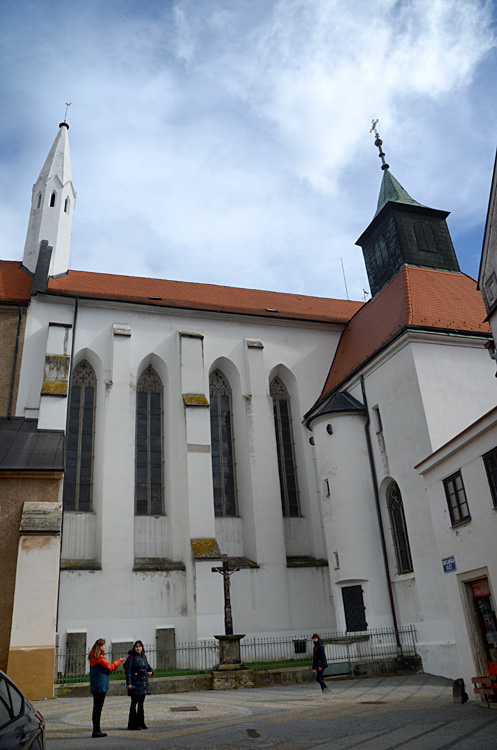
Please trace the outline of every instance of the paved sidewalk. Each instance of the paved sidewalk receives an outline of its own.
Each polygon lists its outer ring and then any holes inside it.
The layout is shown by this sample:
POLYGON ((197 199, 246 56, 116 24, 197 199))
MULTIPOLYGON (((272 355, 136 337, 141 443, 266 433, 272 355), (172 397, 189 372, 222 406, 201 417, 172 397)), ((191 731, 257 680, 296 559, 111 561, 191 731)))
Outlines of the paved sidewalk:
POLYGON ((317 684, 149 696, 144 704, 148 731, 127 732, 128 698, 111 696, 106 699, 102 716, 102 728, 109 733, 107 738, 91 740, 91 698, 63 698, 35 703, 45 717, 47 725, 47 750, 78 750, 96 746, 112 750, 124 748, 183 750, 240 750, 269 747, 280 750, 416 750, 497 750, 497 711, 475 703, 453 705, 451 681, 422 673, 417 675, 357 680, 327 680, 331 691, 323 698, 317 684))

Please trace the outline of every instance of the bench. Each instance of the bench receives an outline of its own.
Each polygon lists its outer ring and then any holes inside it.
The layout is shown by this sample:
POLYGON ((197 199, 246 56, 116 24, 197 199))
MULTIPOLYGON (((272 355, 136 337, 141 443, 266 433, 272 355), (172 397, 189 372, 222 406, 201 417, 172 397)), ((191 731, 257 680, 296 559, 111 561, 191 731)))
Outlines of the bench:
POLYGON ((492 696, 497 699, 497 675, 494 676, 489 676, 473 677, 472 682, 474 685, 474 692, 477 694, 481 694, 487 696, 492 696))

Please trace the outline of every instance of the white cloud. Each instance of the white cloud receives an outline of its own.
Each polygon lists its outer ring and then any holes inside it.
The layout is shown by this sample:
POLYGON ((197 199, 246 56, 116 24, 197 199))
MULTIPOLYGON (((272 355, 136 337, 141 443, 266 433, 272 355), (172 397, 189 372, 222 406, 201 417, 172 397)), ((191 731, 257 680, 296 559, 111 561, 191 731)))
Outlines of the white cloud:
POLYGON ((22 8, 8 0, 3 5, 4 29, 0 34, 1 93, 9 115, 0 119, 4 130, 0 158, 6 179, 0 194, 4 212, 13 218, 0 226, 1 257, 20 257, 29 209, 29 192, 52 141, 65 101, 74 101, 69 116, 74 178, 78 196, 73 232, 73 267, 337 296, 345 296, 340 257, 344 259, 350 295, 361 298, 366 279, 360 252, 353 244, 373 215, 381 176, 368 124, 376 115, 392 170, 417 201, 452 210, 464 227, 482 220, 488 188, 495 108, 488 100, 489 66, 495 55, 490 4, 474 0, 413 0, 409 3, 386 0, 253 0, 179 0, 173 3, 89 2, 76 6, 44 0, 30 6, 29 20, 22 8))

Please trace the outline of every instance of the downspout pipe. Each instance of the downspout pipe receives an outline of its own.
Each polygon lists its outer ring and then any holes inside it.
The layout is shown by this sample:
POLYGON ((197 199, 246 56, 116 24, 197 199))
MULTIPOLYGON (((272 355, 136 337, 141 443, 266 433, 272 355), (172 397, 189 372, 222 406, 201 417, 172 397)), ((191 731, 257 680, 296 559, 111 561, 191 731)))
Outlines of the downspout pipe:
POLYGON ((13 363, 10 386, 7 417, 9 420, 12 415, 13 394, 16 375, 18 355, 23 310, 25 305, 20 303, 18 306, 18 319, 16 340, 13 363))
POLYGON ((361 374, 360 378, 363 401, 366 415, 365 432, 371 473, 376 507, 379 527, 383 558, 390 604, 397 646, 398 654, 402 656, 402 646, 398 629, 398 624, 396 611, 390 575, 390 571, 386 545, 384 528, 382 519, 377 477, 373 454, 370 431, 370 416, 368 406, 364 379, 361 374))
MULTIPOLYGON (((66 419, 65 434, 64 463, 63 483, 64 480, 67 462, 67 440, 70 411, 70 404, 72 384, 72 377, 74 357, 76 329, 79 307, 79 300, 76 296, 74 299, 74 308, 71 350, 70 367, 68 375, 68 385, 66 419)), ((60 567, 59 569, 58 589, 57 598, 56 627, 56 633, 58 633, 60 593, 60 567)), ((60 562, 62 559, 62 546, 63 536, 64 514, 64 509, 62 506, 62 514, 60 540, 60 562)))

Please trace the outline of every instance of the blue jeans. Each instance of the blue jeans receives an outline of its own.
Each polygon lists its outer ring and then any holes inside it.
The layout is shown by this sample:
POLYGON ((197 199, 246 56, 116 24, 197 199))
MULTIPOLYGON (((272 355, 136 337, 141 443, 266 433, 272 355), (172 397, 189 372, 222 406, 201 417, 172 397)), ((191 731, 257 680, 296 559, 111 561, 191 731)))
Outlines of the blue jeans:
POLYGON ((316 671, 316 680, 320 685, 322 690, 323 690, 328 687, 327 686, 324 680, 323 673, 324 675, 324 669, 321 669, 317 668, 316 671))

